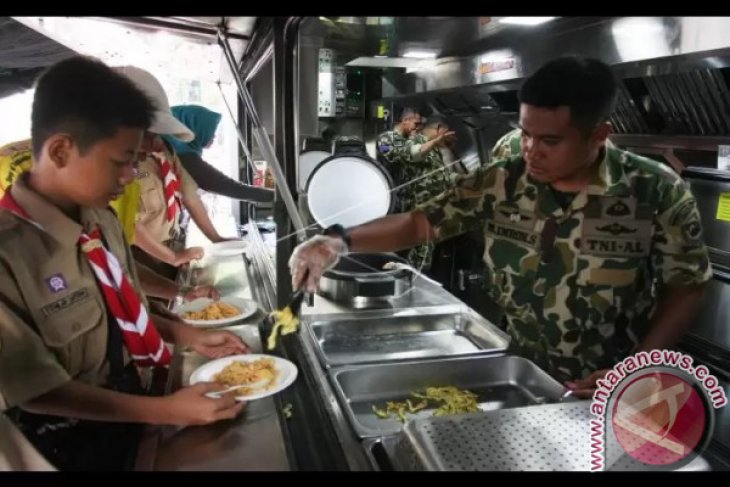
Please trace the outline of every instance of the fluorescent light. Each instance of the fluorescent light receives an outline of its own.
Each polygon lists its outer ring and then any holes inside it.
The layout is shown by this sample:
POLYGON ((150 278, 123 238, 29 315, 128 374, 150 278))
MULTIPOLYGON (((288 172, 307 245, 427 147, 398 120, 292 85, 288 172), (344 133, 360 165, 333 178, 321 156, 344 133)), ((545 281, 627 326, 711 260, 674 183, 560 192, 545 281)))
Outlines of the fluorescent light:
POLYGON ((417 59, 435 59, 437 56, 437 52, 433 51, 411 49, 406 51, 402 55, 403 57, 417 59))
POLYGON ((433 66, 436 61, 431 59, 419 59, 400 57, 360 57, 346 63, 346 66, 373 67, 382 68, 395 68, 418 69, 426 69, 433 66))
POLYGON ((500 19, 499 18, 499 22, 505 24, 522 25, 533 26, 541 24, 550 21, 556 17, 504 17, 500 19))

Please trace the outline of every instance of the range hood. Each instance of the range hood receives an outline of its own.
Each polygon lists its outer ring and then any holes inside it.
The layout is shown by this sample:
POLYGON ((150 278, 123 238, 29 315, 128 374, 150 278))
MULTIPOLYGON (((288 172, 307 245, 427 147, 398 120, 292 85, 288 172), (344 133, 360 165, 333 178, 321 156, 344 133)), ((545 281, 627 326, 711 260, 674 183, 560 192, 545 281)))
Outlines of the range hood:
POLYGON ((519 87, 523 79, 533 73, 547 61, 565 55, 577 55, 601 59, 611 66, 620 82, 620 90, 616 110, 610 117, 616 136, 630 136, 634 142, 648 136, 712 139, 712 143, 700 144, 709 149, 730 137, 730 28, 730 18, 672 17, 623 18, 598 19, 592 23, 590 17, 563 28, 545 29, 539 34, 529 32, 507 33, 499 40, 486 39, 479 44, 478 51, 468 51, 457 57, 438 58, 432 68, 409 74, 408 95, 390 98, 398 104, 415 99, 419 95, 437 99, 445 92, 473 93, 491 102, 478 105, 488 107, 487 111, 514 114, 519 87))

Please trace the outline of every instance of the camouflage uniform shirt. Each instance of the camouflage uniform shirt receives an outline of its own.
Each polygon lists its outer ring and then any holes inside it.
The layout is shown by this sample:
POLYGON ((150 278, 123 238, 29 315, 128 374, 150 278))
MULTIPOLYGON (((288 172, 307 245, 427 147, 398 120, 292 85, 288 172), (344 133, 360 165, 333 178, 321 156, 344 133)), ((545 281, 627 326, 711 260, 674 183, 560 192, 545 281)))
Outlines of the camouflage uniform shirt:
POLYGON ((495 144, 491 153, 491 160, 496 161, 509 158, 521 154, 521 140, 522 132, 519 128, 509 132, 500 138, 495 144))
POLYGON ((504 309, 508 331, 512 337, 512 351, 532 360, 560 381, 582 378, 596 370, 611 367, 630 353, 647 333, 656 305, 657 287, 703 283, 710 279, 711 271, 695 199, 683 181, 675 173, 656 162, 608 145, 604 150, 593 181, 563 210, 549 187, 534 180, 526 173, 524 160, 518 156, 496 162, 459 181, 456 187, 419 207, 427 216, 441 240, 475 229, 482 229, 485 236, 484 260, 487 266, 487 287, 489 295, 504 309))
POLYGON ((406 175, 402 173, 403 168, 407 166, 412 157, 411 152, 412 145, 405 137, 395 130, 391 130, 383 133, 378 137, 377 146, 377 150, 386 164, 386 168, 390 173, 396 186, 399 186, 407 181, 406 175))
MULTIPOLYGON (((449 189, 453 184, 450 177, 452 173, 451 169, 446 167, 439 147, 435 147, 424 155, 412 156, 400 171, 406 177, 406 181, 412 183, 400 190, 401 205, 402 211, 406 212, 414 209, 420 204, 425 202, 449 189)), ((429 242, 410 249, 408 259, 413 266, 422 270, 430 270, 434 249, 434 242, 429 242)), ((412 145, 412 149, 417 155, 421 145, 429 141, 424 135, 418 134, 408 143, 412 145)))

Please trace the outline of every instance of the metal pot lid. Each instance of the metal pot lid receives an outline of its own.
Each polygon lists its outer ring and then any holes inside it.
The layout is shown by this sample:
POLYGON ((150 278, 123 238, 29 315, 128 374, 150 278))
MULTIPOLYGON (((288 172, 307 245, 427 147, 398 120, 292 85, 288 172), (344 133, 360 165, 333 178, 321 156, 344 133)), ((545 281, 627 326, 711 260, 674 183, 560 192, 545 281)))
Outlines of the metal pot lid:
POLYGON ((311 173, 307 185, 307 196, 310 213, 317 223, 324 228, 337 223, 349 228, 386 215, 391 210, 393 203, 391 192, 392 184, 390 178, 378 163, 368 158, 355 156, 334 156, 325 160, 311 173))
POLYGON ((315 168, 324 160, 333 155, 329 152, 318 150, 311 150, 300 153, 299 158, 298 189, 300 192, 304 192, 310 175, 315 168))

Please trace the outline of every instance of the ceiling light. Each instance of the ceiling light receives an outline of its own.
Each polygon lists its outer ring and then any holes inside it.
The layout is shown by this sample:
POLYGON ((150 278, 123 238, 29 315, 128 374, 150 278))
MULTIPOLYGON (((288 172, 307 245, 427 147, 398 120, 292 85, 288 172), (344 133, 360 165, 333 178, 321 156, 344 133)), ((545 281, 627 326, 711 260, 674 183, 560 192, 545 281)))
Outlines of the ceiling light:
POLYGON ((405 51, 402 55, 403 57, 417 59, 435 59, 437 56, 437 52, 433 51, 412 49, 405 51))
POLYGON ((519 25, 532 26, 538 25, 549 21, 557 17, 504 17, 500 19, 499 18, 499 22, 505 24, 519 25))

